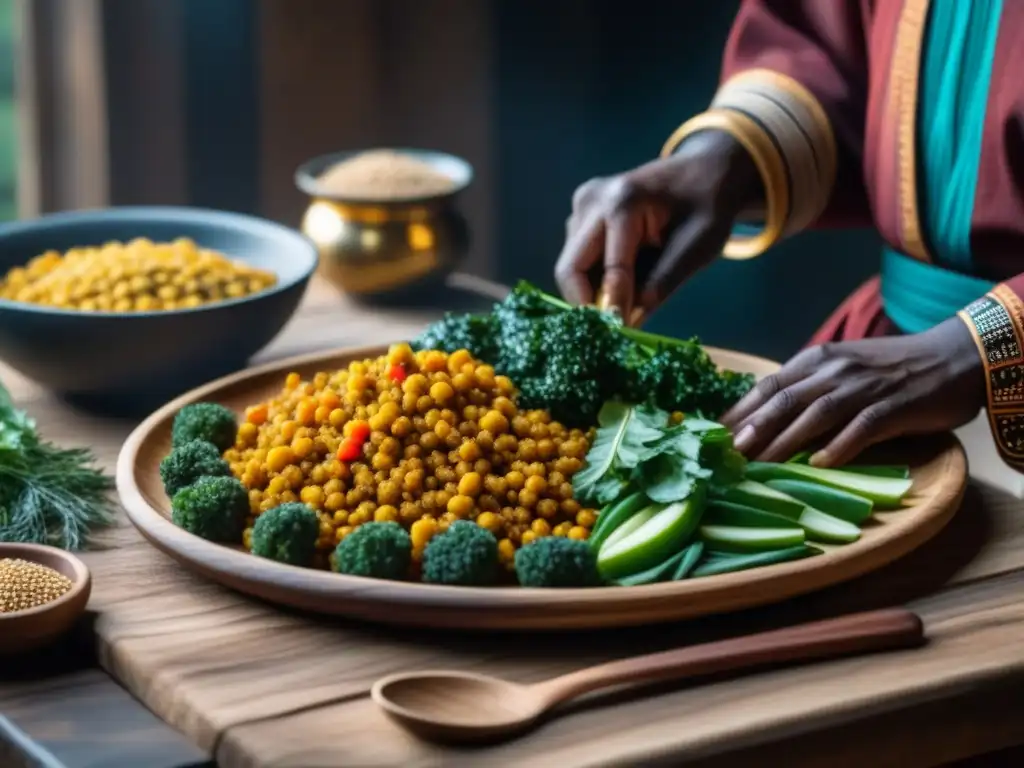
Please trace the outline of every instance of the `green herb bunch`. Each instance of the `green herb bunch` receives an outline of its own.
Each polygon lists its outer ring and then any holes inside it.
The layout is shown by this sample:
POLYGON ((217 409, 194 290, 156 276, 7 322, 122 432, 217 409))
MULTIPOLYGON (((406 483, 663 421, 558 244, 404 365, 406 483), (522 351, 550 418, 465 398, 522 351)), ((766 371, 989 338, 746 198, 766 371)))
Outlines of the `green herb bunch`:
POLYGON ((523 281, 490 313, 471 315, 450 314, 424 331, 413 343, 420 349, 439 349, 450 353, 462 347, 512 379, 519 391, 520 407, 547 409, 556 420, 573 427, 593 426, 602 405, 609 400, 651 404, 665 410, 716 417, 739 399, 753 385, 753 376, 718 369, 697 339, 675 339, 624 326, 618 315, 591 307, 573 307, 523 281))
POLYGON ((95 458, 87 448, 65 449, 43 440, 37 431, 35 422, 23 411, 15 407, 7 390, 0 384, 0 542, 44 544, 70 550, 82 549, 87 544, 91 533, 114 522, 113 507, 108 495, 114 484, 112 478, 95 467, 95 458))

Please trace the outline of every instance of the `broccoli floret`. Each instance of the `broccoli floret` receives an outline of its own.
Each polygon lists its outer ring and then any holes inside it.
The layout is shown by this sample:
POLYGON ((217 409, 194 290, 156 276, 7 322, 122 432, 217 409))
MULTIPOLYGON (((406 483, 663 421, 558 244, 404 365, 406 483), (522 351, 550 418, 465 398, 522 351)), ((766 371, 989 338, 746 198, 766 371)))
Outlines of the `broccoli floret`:
POLYGON ((498 573, 497 540, 490 532, 472 522, 460 520, 452 523, 445 532, 433 537, 423 550, 422 577, 424 582, 466 586, 488 586, 496 581, 498 573))
POLYGON ((371 522, 360 525, 340 542, 334 552, 332 567, 338 573, 382 579, 401 580, 408 576, 412 552, 411 540, 407 532, 395 522, 371 522))
POLYGON ((510 377, 518 389, 520 407, 548 409, 554 418, 570 427, 592 426, 602 403, 614 399, 632 403, 653 403, 668 411, 681 410, 714 418, 734 403, 752 386, 752 376, 718 370, 697 340, 678 340, 626 327, 617 315, 590 307, 574 307, 524 282, 519 285, 487 315, 449 316, 429 328, 417 341, 418 348, 435 348, 450 352, 463 347, 494 366, 497 372, 510 377))
POLYGON ((695 338, 686 342, 664 347, 658 350, 645 365, 644 375, 654 395, 654 403, 664 410, 700 414, 710 418, 717 418, 744 395, 753 385, 755 379, 752 375, 726 371, 720 372, 710 357, 695 338))
POLYGON ((272 508, 258 515, 252 531, 251 550, 254 555, 284 563, 297 566, 309 566, 312 562, 319 533, 319 521, 315 512, 307 505, 297 502, 289 502, 272 508))
POLYGON ((204 440, 210 442, 223 452, 234 444, 237 432, 237 422, 235 414, 229 409, 217 403, 195 403, 183 407, 175 416, 172 427, 172 447, 176 448, 195 440, 204 440))
POLYGON ((203 476, 229 476, 231 472, 229 465, 222 457, 220 451, 211 443, 204 440, 193 440, 176 448, 162 460, 159 471, 167 495, 172 498, 178 491, 191 485, 203 476))
POLYGON ((524 408, 547 408, 554 419, 572 427, 592 425, 602 404, 618 394, 622 377, 616 362, 622 354, 622 348, 630 343, 618 333, 618 324, 612 315, 590 307, 576 307, 548 317, 536 323, 538 354, 545 358, 535 378, 521 380, 520 387, 524 408))
POLYGON ((249 508, 248 494, 244 486, 235 477, 203 477, 191 485, 177 492, 172 499, 172 521, 184 530, 208 540, 218 542, 236 542, 240 540, 249 508))
POLYGON ((537 539, 517 551, 515 557, 515 569, 520 585, 527 587, 590 587, 600 585, 601 581, 597 568, 595 554, 586 541, 550 536, 537 539))

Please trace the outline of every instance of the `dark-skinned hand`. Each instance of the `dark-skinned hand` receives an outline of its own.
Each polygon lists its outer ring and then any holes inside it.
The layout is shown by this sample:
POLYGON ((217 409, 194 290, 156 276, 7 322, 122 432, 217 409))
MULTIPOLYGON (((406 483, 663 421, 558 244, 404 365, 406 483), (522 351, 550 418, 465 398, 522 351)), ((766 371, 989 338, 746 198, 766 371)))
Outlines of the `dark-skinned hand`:
POLYGON ((911 335, 826 344, 808 348, 789 361, 779 372, 762 380, 721 419, 734 430, 736 447, 749 457, 767 461, 783 461, 815 444, 825 444, 811 459, 816 466, 838 466, 850 461, 870 445, 898 436, 936 433, 956 428, 970 422, 986 403, 986 385, 983 363, 972 334, 959 318, 954 317, 929 331, 911 335))
POLYGON ((685 140, 674 155, 612 177, 591 179, 577 189, 567 224, 567 237, 555 271, 559 288, 567 300, 576 304, 594 303, 598 282, 607 305, 631 319, 633 307, 650 313, 692 274, 713 261, 720 253, 741 210, 756 200, 761 185, 757 170, 746 151, 728 134, 716 131, 699 132, 685 140), (643 249, 661 252, 647 275, 637 276, 637 255, 643 249))

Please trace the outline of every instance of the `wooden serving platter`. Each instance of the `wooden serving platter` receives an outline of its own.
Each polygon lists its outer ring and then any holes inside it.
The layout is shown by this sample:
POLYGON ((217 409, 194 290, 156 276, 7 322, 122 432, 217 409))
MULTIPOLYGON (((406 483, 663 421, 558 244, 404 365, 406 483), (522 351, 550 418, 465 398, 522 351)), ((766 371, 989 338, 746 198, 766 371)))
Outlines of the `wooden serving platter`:
MULTIPOLYGON (((824 555, 749 571, 647 586, 580 589, 470 588, 376 580, 290 566, 255 557, 240 549, 208 542, 175 526, 170 520, 170 504, 162 488, 158 468, 170 445, 170 428, 175 413, 186 404, 199 401, 217 401, 241 413, 246 406, 276 394, 290 370, 305 376, 345 366, 351 361, 381 355, 384 346, 334 350, 301 356, 243 371, 202 386, 170 402, 141 423, 126 440, 117 461, 117 488, 129 518, 147 540, 185 567, 227 587, 280 605, 320 613, 393 624, 454 628, 552 630, 624 626, 678 620, 772 603, 829 586, 880 568, 920 546, 940 530, 957 510, 967 483, 967 461, 962 447, 952 434, 889 447, 902 463, 911 464, 914 486, 909 506, 899 511, 877 513, 857 543, 827 549, 824 555)), ((707 349, 719 366, 764 376, 779 368, 777 363, 741 353, 711 348, 707 349)))

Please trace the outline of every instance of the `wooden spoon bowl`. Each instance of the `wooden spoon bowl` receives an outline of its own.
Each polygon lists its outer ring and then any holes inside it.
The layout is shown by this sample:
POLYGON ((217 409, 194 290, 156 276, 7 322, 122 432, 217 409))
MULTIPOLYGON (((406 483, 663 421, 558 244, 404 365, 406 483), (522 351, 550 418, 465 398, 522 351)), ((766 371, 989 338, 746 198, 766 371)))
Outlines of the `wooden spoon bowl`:
POLYGON ((91 578, 89 570, 82 561, 70 553, 48 546, 0 543, 0 559, 19 559, 45 566, 67 577, 72 583, 71 589, 57 600, 35 608, 11 613, 0 613, 0 654, 11 654, 33 650, 55 639, 67 631, 84 612, 91 592, 91 578))

